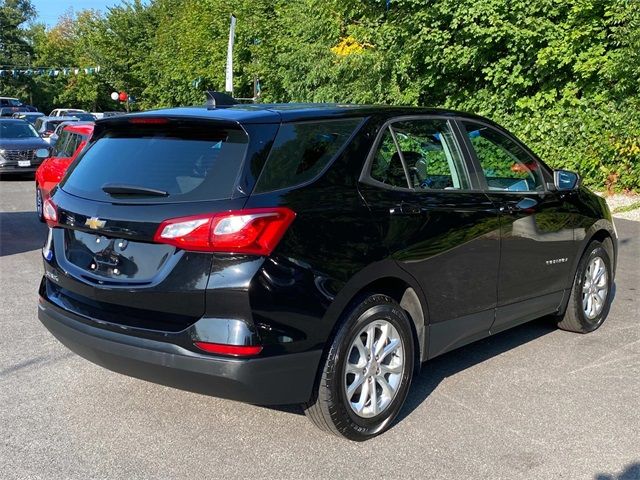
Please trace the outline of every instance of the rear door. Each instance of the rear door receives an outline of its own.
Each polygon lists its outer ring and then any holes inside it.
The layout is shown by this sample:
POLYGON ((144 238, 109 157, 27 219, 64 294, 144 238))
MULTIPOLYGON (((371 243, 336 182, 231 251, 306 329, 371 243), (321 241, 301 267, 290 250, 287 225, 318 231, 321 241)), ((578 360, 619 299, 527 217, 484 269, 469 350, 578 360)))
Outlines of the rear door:
POLYGON ((477 177, 472 165, 465 159, 454 133, 454 121, 437 117, 409 117, 395 119, 381 129, 362 176, 360 190, 379 225, 383 245, 398 264, 420 282, 427 300, 430 325, 430 357, 488 334, 494 315, 499 256, 499 228, 497 212, 492 203, 479 188, 477 177))
POLYGON ((47 276, 55 294, 74 309, 105 320, 124 318, 143 326, 147 320, 156 328, 180 330, 204 314, 205 308, 205 291, 213 257, 211 253, 186 251, 170 245, 155 243, 154 237, 161 223, 167 219, 197 215, 242 208, 247 198, 237 192, 236 185, 248 148, 248 137, 244 130, 233 125, 202 121, 174 121, 134 123, 125 120, 97 127, 94 140, 71 166, 68 174, 52 197, 58 212, 58 224, 52 233, 56 273, 47 276))
POLYGON ((554 311, 561 302, 575 252, 573 235, 572 214, 556 193, 548 190, 547 184, 551 179, 544 166, 513 138, 505 132, 475 120, 464 120, 461 125, 488 196, 499 207, 501 227, 501 253, 498 289, 498 309, 492 331, 498 331, 513 325, 554 311))

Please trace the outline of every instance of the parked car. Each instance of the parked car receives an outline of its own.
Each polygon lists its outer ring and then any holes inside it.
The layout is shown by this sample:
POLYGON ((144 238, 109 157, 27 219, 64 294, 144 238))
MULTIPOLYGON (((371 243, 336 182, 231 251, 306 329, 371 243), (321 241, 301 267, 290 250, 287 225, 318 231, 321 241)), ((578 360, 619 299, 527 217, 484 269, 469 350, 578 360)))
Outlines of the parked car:
POLYGON ((56 186, 63 176, 69 166, 75 159, 87 143, 93 133, 94 123, 89 123, 73 122, 66 124, 63 121, 62 130, 51 151, 51 156, 45 159, 36 171, 35 179, 36 211, 38 218, 42 221, 44 221, 42 210, 43 203, 49 196, 52 189, 56 186))
POLYGON ((27 112, 29 111, 27 107, 21 106, 17 106, 19 107, 0 107, 0 117, 11 117, 16 113, 23 112, 27 112))
POLYGON ((55 131, 56 127, 63 122, 77 122, 80 120, 76 117, 54 117, 49 116, 45 117, 40 117, 36 119, 34 126, 36 130, 40 135, 47 143, 51 143, 51 136, 55 131))
POLYGON ((49 136, 50 144, 55 145, 63 130, 66 126, 73 125, 90 125, 92 126, 96 123, 92 121, 78 121, 75 120, 71 121, 64 121, 58 124, 55 129, 53 133, 49 136))
POLYGON ((0 97, 0 107, 19 107, 23 105, 21 101, 17 98, 11 97, 0 97))
POLYGON ((0 117, 7 116, 11 116, 17 112, 37 112, 36 108, 30 105, 27 105, 20 101, 19 99, 11 97, 0 97, 0 117))
POLYGON ((97 119, 107 118, 109 117, 122 115, 126 114, 126 112, 114 111, 109 111, 105 112, 92 112, 92 115, 97 119))
POLYGON ((84 110, 80 109, 73 109, 57 108, 59 109, 55 109, 48 115, 52 117, 69 116, 75 116, 76 114, 89 113, 84 110))
POLYGON ((80 120, 80 121, 85 122, 95 122, 96 118, 93 114, 89 113, 76 113, 72 115, 80 120))
POLYGON ((45 115, 44 114, 40 112, 20 112, 12 114, 12 118, 22 119, 34 125, 37 119, 37 118, 42 117, 45 115))
POLYGON ((577 173, 550 168, 507 130, 483 117, 450 111, 421 108, 321 105, 275 105, 227 106, 215 108, 175 108, 98 121, 91 142, 44 205, 44 215, 51 229, 43 251, 45 272, 40 286, 39 319, 65 346, 99 365, 146 380, 263 405, 302 403, 309 418, 323 430, 359 441, 386 431, 403 406, 413 376, 423 362, 463 345, 545 315, 555 315, 561 329, 584 333, 597 329, 606 318, 612 298, 618 239, 606 202, 583 186, 577 173))
POLYGON ((0 121, 0 174, 9 173, 25 173, 34 172, 42 160, 35 153, 40 149, 44 149, 42 155, 48 154, 48 144, 42 140, 32 125, 24 120, 2 118, 0 121))

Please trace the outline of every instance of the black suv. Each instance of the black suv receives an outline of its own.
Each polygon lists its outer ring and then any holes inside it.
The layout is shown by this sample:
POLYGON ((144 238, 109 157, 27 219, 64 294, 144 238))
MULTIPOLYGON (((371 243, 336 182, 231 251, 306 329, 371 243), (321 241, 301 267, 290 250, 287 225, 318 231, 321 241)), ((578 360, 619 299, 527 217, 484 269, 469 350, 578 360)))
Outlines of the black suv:
POLYGON ((556 315, 561 329, 589 333, 604 322, 612 297, 617 244, 615 228, 605 201, 581 186, 577 174, 552 170, 507 131, 485 118, 451 111, 416 108, 297 104, 165 109, 98 121, 91 142, 43 207, 50 229, 43 251, 45 272, 40 286, 39 319, 64 344, 83 357, 115 371, 159 383, 256 404, 302 403, 310 419, 325 430, 360 441, 386 430, 401 408, 414 375, 423 362, 460 346, 544 315, 556 315))

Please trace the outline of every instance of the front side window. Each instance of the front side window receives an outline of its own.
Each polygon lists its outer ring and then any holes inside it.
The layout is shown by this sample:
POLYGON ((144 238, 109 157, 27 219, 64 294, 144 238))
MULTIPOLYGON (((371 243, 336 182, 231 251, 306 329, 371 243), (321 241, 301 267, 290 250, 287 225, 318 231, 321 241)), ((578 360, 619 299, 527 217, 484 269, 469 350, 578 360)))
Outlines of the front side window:
POLYGON ((544 191, 544 186, 540 166, 523 148, 507 137, 492 128, 471 122, 463 122, 464 127, 478 159, 487 182, 488 189, 494 191, 544 191))
POLYGON ((394 186, 422 190, 465 190, 471 188, 464 160, 448 121, 435 119, 419 119, 396 122, 387 127, 378 146, 371 168, 371 177, 379 182, 394 186))
POLYGON ((331 161, 348 140, 362 121, 359 117, 341 120, 289 123, 281 125, 268 158, 255 188, 255 193, 262 193, 300 185, 315 178, 331 161))

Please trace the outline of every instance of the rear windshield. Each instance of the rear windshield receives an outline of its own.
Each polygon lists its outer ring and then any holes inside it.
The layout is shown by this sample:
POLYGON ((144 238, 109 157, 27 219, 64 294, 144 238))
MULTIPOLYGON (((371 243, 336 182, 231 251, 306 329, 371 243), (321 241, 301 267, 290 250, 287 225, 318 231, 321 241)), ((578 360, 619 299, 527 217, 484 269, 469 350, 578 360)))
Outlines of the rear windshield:
POLYGON ((171 122, 166 125, 126 125, 108 130, 97 137, 74 165, 62 185, 63 190, 74 195, 95 200, 115 202, 123 200, 129 203, 149 203, 215 200, 231 198, 246 151, 248 140, 246 133, 238 128, 221 128, 214 123, 201 122, 171 122), (102 188, 115 185, 163 191, 166 195, 146 195, 142 192, 134 193, 106 193, 102 188))
POLYGON ((46 125, 45 126, 47 130, 49 130, 54 131, 61 123, 69 121, 75 121, 73 120, 54 120, 52 121, 46 121, 46 125))
POLYGON ((94 115, 87 113, 81 112, 79 113, 73 113, 69 115, 75 117, 79 120, 82 121, 95 121, 96 117, 94 115))

